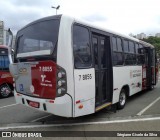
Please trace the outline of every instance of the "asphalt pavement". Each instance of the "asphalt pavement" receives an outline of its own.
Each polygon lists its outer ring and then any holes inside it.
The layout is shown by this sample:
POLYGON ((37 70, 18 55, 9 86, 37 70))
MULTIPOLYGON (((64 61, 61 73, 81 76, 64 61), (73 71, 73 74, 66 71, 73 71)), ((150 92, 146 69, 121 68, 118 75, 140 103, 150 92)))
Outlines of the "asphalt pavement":
MULTIPOLYGON (((13 96, 5 99, 0 99, 0 130, 5 131, 44 131, 80 131, 85 132, 86 136, 88 131, 106 131, 106 133, 109 131, 160 131, 160 108, 159 110, 160 102, 160 83, 158 83, 154 90, 150 91, 141 92, 129 98, 125 107, 123 110, 118 110, 115 114, 114 111, 105 109, 93 114, 76 118, 69 118, 59 117, 45 112, 41 112, 34 109, 35 108, 30 108, 25 106, 16 104, 13 96)), ((90 137, 85 136, 78 139, 90 139, 90 137)), ((136 139, 142 139, 145 137, 133 137, 136 139)), ((156 137, 152 137, 152 139, 160 139, 156 137)), ((110 138, 113 139, 115 138, 110 138)))

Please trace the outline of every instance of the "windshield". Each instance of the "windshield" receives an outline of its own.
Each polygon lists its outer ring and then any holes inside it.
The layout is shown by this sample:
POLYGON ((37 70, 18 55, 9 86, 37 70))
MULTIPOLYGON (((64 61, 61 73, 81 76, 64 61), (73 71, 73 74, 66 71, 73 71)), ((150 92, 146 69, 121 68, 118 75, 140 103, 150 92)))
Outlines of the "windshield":
POLYGON ((0 49, 0 70, 9 70, 9 64, 8 51, 7 49, 0 49))
POLYGON ((17 48, 18 46, 17 53, 17 57, 26 57, 33 56, 46 55, 50 55, 55 49, 58 38, 59 23, 60 21, 56 19, 52 20, 48 20, 35 23, 28 26, 20 31, 17 36, 17 48))

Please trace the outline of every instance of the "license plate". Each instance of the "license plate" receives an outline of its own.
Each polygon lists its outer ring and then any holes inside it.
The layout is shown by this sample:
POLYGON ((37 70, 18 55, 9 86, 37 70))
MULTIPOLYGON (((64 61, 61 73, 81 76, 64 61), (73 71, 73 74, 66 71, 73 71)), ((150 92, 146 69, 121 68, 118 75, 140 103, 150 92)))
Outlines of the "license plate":
POLYGON ((28 101, 29 106, 36 108, 39 108, 39 103, 38 102, 28 101))

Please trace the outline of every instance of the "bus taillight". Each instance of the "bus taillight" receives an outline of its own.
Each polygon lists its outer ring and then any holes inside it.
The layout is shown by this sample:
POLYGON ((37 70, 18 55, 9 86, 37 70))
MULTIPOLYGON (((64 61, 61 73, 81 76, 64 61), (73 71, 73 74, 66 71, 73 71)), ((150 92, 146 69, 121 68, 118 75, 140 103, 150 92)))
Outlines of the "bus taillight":
POLYGON ((57 96, 56 94, 57 97, 62 96, 67 92, 67 83, 66 74, 65 70, 61 67, 58 66, 57 71, 57 96))

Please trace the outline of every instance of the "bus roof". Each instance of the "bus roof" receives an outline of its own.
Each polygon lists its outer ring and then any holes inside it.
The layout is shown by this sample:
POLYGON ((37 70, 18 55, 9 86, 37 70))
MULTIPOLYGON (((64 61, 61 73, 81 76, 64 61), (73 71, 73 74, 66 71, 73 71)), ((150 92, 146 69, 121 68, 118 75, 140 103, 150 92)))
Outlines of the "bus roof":
POLYGON ((129 40, 131 40, 139 43, 145 45, 144 47, 149 47, 154 48, 154 46, 148 43, 133 37, 131 37, 128 35, 129 36, 116 32, 106 28, 95 25, 92 24, 83 20, 75 18, 72 18, 75 22, 88 26, 93 28, 107 32, 115 35, 120 36, 129 40))
POLYGON ((51 16, 39 19, 28 24, 18 31, 18 32, 27 27, 28 26, 29 26, 38 22, 40 22, 46 20, 56 19, 63 18, 70 20, 72 20, 72 22, 74 22, 85 25, 86 26, 88 26, 102 31, 110 33, 115 35, 120 36, 129 40, 131 40, 139 43, 145 45, 145 47, 149 47, 154 48, 154 46, 148 43, 132 37, 116 32, 113 31, 106 28, 95 25, 92 24, 88 22, 81 19, 76 18, 65 15, 53 15, 55 16, 51 16))
POLYGON ((38 19, 34 21, 29 23, 23 27, 19 30, 18 31, 17 33, 29 26, 35 24, 35 23, 44 21, 49 20, 56 19, 60 19, 62 15, 53 15, 55 16, 50 16, 39 19, 38 19))

